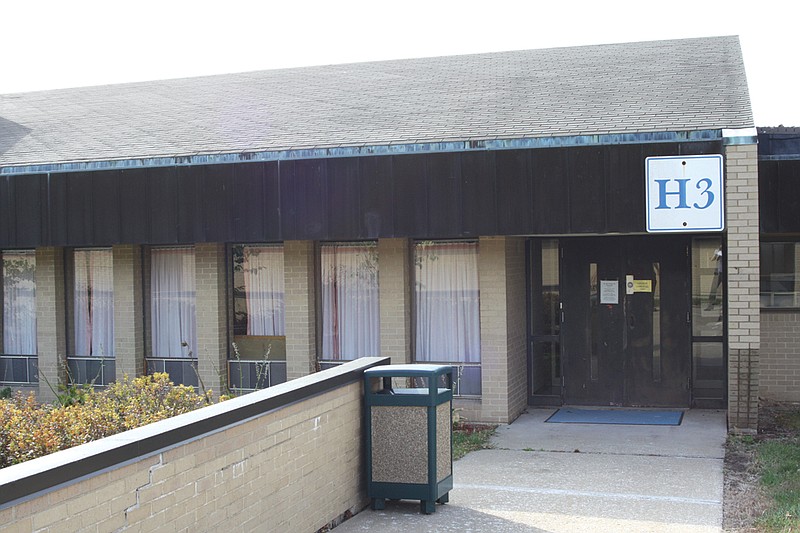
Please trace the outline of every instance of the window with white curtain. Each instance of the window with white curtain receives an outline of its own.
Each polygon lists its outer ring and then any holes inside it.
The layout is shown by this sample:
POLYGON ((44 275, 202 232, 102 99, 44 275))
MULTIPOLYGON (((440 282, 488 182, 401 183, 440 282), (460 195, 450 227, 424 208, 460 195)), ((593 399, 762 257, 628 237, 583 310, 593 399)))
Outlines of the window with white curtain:
POLYGON ((33 251, 24 251, 20 252, 2 252, 3 276, 3 353, 9 355, 35 355, 37 351, 37 321, 36 312, 35 255, 33 251))
POLYGON ((110 357, 114 355, 114 314, 113 291, 113 264, 112 251, 108 249, 95 249, 91 250, 74 250, 74 299, 73 303, 74 323, 74 356, 95 356, 110 357))
POLYGON ((380 355, 380 331, 377 245, 372 243, 340 243, 322 244, 321 249, 322 334, 322 360, 352 360, 360 357, 380 355))
POLYGON ((478 273, 478 243, 458 242, 422 242, 415 245, 415 261, 416 361, 480 363, 480 315, 478 273))
POLYGON ((152 342, 152 357, 163 358, 197 357, 195 267, 195 254, 193 248, 153 248, 151 255, 151 281, 150 295, 152 342))
POLYGON ((285 336, 283 247, 276 245, 241 245, 233 247, 234 311, 234 331, 235 335, 260 336, 285 336))

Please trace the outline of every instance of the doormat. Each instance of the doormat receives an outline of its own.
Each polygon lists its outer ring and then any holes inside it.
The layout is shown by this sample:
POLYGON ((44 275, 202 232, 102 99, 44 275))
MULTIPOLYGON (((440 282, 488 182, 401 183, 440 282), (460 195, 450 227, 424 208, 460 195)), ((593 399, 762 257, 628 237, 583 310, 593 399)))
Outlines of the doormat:
POLYGON ((590 409, 560 408, 544 422, 562 423, 603 424, 632 425, 662 425, 677 426, 681 424, 683 416, 683 411, 642 410, 618 409, 590 409))

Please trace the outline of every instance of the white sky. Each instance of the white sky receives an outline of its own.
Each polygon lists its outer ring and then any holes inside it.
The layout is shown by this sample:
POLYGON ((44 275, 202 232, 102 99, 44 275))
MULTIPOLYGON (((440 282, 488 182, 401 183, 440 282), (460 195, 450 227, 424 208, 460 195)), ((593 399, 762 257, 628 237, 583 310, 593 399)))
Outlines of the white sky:
POLYGON ((353 0, 304 1, 184 0, 2 0, 0 7, 0 94, 26 91, 323 64, 565 46, 723 35, 740 35, 757 126, 800 126, 800 84, 798 23, 800 19, 800 0, 739 1, 677 0, 594 0, 462 1, 440 0, 359 1, 353 0))

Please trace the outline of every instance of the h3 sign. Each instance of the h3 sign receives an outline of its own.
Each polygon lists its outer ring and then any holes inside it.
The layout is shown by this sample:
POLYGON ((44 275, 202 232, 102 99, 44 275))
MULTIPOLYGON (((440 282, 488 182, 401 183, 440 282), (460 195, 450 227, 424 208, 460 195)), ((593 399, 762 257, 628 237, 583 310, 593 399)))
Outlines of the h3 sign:
POLYGON ((677 233, 676 232, 720 231, 724 230, 724 205, 723 160, 722 155, 700 155, 696 156, 675 156, 647 157, 645 163, 646 189, 646 212, 647 232, 677 233))

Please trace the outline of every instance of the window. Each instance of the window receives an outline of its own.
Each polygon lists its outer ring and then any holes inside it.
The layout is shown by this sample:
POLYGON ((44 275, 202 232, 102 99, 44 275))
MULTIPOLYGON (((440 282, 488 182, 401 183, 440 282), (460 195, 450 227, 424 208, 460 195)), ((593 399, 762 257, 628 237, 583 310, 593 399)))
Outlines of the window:
POLYGON ((4 354, 13 355, 33 355, 37 353, 36 289, 35 278, 35 256, 33 252, 4 252, 3 257, 3 340, 4 354))
POLYGON ((283 247, 279 245, 234 245, 232 249, 233 309, 233 326, 234 336, 228 363, 229 386, 232 390, 249 391, 263 388, 286 381, 285 320, 284 295, 284 260, 283 247))
POLYGON ((444 363, 456 363, 454 377, 456 395, 480 395, 480 310, 478 276, 478 243, 455 242, 451 243, 424 242, 415 244, 415 297, 416 337, 415 348, 417 361, 444 363))
POLYGON ((35 272, 36 265, 34 251, 21 251, 19 252, 2 252, 3 336, 3 354, 0 358, 0 382, 9 383, 30 383, 38 381, 36 369, 37 339, 36 295, 35 272))
POLYGON ((74 324, 74 356, 114 356, 114 315, 112 250, 103 250, 75 250, 74 255, 74 289, 73 302, 74 324))
POLYGON ((380 332, 378 266, 377 247, 375 243, 338 243, 321 245, 322 339, 322 360, 351 360, 361 357, 380 355, 380 332))
POLYGON ((113 257, 111 249, 74 250, 72 257, 72 316, 72 334, 69 354, 67 358, 68 377, 73 383, 91 383, 98 386, 108 385, 115 378, 114 343, 113 257))
POLYGON ((233 247, 234 309, 234 334, 244 336, 281 336, 285 334, 283 248, 279 246, 256 246, 244 245, 233 247))
POLYGON ((693 348, 692 367, 692 391, 694 407, 717 408, 724 407, 724 402, 727 391, 726 382, 726 365, 724 357, 724 341, 723 318, 726 285, 725 280, 725 259, 721 237, 700 237, 692 239, 692 311, 691 315, 693 348))
POLYGON ((150 306, 151 311, 152 355, 158 358, 196 358, 195 267, 195 257, 194 250, 190 248, 154 248, 151 255, 150 306))
POLYGON ((531 239, 528 244, 529 308, 529 350, 532 356, 530 371, 531 392, 539 404, 541 398, 554 397, 560 403, 561 389, 560 324, 561 313, 560 294, 560 254, 559 241, 555 239, 531 239))
POLYGON ((760 276, 761 308, 792 308, 800 307, 800 289, 798 282, 798 274, 800 270, 800 242, 762 242, 760 246, 760 276))

